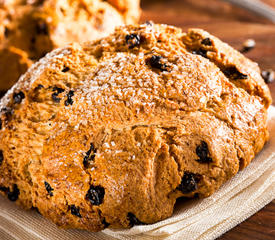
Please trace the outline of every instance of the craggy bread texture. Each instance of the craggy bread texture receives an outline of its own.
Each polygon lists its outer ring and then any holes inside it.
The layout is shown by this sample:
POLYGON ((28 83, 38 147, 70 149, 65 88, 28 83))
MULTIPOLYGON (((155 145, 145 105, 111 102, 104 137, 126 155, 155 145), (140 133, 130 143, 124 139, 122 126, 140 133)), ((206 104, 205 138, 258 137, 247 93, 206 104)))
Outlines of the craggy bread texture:
POLYGON ((20 75, 26 72, 26 61, 21 61, 27 59, 27 66, 29 67, 31 63, 36 61, 55 48, 61 47, 72 42, 81 42, 94 40, 106 36, 112 32, 116 26, 137 22, 140 14, 139 0, 104 1, 102 0, 0 0, 0 62, 6 61, 5 67, 0 67, 0 90, 6 90, 12 86, 18 79, 20 75), (14 50, 16 50, 16 56, 14 56, 14 50), (14 65, 18 66, 15 70, 14 65))
POLYGON ((210 195, 240 170, 247 166, 268 140, 267 121, 267 109, 271 102, 270 93, 261 76, 257 65, 215 37, 202 30, 192 29, 185 33, 175 27, 150 23, 118 28, 113 35, 90 43, 78 44, 55 50, 32 66, 13 88, 5 95, 0 104, 1 114, 0 147, 0 192, 19 205, 27 209, 34 207, 43 215, 64 228, 76 228, 94 231, 99 231, 107 227, 116 228, 127 228, 137 224, 150 224, 171 216, 176 199, 183 196, 204 198, 210 195))

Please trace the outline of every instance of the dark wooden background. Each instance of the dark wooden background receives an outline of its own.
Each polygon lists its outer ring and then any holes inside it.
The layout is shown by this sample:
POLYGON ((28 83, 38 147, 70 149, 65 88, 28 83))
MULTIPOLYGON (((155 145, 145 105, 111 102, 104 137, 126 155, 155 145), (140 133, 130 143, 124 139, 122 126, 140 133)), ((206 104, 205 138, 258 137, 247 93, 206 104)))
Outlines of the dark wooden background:
MULTIPOLYGON (((271 69, 275 70, 275 25, 265 19, 233 6, 220 0, 141 0, 142 4, 143 12, 141 21, 151 20, 157 23, 164 23, 174 25, 182 28, 185 30, 191 27, 202 28, 217 36, 237 49, 241 49, 244 40, 251 38, 256 41, 256 47, 244 55, 257 62, 262 70, 271 69)), ((248 219, 220 237, 219 240, 275 240, 275 200, 248 219)), ((275 104, 275 81, 269 85, 275 104)), ((263 0, 267 3, 275 8, 275 0, 263 0)))

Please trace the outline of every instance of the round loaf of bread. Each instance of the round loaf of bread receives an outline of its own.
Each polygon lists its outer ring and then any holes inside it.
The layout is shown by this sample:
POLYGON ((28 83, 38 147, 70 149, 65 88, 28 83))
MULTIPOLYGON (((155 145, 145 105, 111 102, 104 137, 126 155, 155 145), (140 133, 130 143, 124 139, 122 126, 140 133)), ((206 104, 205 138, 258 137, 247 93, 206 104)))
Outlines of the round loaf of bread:
POLYGON ((89 41, 101 38, 113 32, 116 26, 132 23, 136 23, 140 15, 139 0, 112 0, 108 1, 100 0, 2 0, 0 3, 0 62, 4 61, 10 63, 0 68, 0 90, 6 90, 14 84, 18 79, 20 75, 26 72, 26 62, 29 67, 32 62, 36 61, 52 50, 72 42, 82 42, 89 41), (24 61, 27 56, 28 62, 24 61), (13 49, 17 49, 15 54, 13 49))
POLYGON ((26 209, 37 208, 41 214, 64 228, 74 228, 98 231, 107 227, 116 228, 128 228, 134 225, 154 223, 171 216, 176 199, 180 197, 208 197, 240 170, 247 166, 264 145, 268 138, 267 123, 267 109, 271 102, 269 89, 262 79, 257 65, 229 46, 210 34, 200 29, 192 29, 185 33, 175 27, 149 23, 117 28, 115 32, 106 38, 85 44, 73 44, 67 47, 55 50, 32 66, 13 88, 5 95, 0 104, 1 114, 0 147, 0 192, 26 209))

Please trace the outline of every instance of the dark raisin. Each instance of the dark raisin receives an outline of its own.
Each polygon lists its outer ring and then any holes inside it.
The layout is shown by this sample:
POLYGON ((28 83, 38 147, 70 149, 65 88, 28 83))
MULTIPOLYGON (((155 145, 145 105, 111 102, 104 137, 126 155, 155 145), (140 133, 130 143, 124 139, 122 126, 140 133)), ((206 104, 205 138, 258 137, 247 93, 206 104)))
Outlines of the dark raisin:
POLYGON ((38 24, 37 22, 36 29, 36 33, 42 35, 48 35, 49 33, 47 24, 44 22, 39 22, 38 24))
POLYGON ((192 54, 198 55, 202 55, 200 56, 207 58, 207 51, 203 49, 196 49, 198 50, 194 50, 193 49, 192 54))
POLYGON ((83 164, 85 168, 89 167, 90 162, 94 160, 96 151, 97 151, 94 146, 92 142, 90 145, 90 149, 87 151, 85 156, 83 160, 83 164))
POLYGON ((135 47, 140 45, 141 41, 141 39, 139 35, 135 34, 129 34, 131 35, 126 35, 125 39, 127 44, 129 48, 129 49, 133 49, 135 47))
POLYGON ((195 160, 201 163, 208 163, 213 161, 211 157, 209 157, 209 151, 208 146, 206 142, 202 141, 200 145, 196 147, 196 153, 199 157, 200 158, 197 160, 195 160))
POLYGON ((1 187, 0 185, 0 191, 4 192, 5 193, 9 192, 9 188, 5 187, 1 187))
POLYGON ((82 217, 79 211, 80 209, 81 208, 74 206, 76 205, 70 205, 69 207, 72 215, 74 215, 80 218, 82 218, 82 217))
POLYGON ((63 88, 60 88, 55 86, 54 88, 53 86, 53 91, 55 91, 59 94, 65 91, 63 88))
POLYGON ((247 79, 248 77, 247 75, 240 72, 238 70, 235 66, 231 66, 233 67, 229 67, 224 70, 223 71, 223 72, 228 78, 232 78, 233 80, 242 79, 247 79))
POLYGON ((110 225, 110 223, 106 222, 106 221, 105 217, 102 222, 102 223, 104 226, 104 228, 108 228, 110 225))
POLYGON ((163 57, 158 55, 154 55, 148 60, 148 64, 152 67, 160 70, 161 71, 167 71, 168 67, 167 64, 163 63, 162 62, 163 57))
POLYGON ((53 89, 54 93, 52 95, 52 100, 57 103, 59 103, 61 100, 62 99, 58 97, 59 94, 65 91, 64 89, 58 87, 54 87, 53 89))
POLYGON ((44 181, 44 183, 46 190, 50 196, 53 196, 53 192, 52 191, 54 190, 50 185, 48 182, 44 181))
POLYGON ((2 119, 0 119, 0 131, 2 128, 2 119))
POLYGON ((20 192, 16 184, 13 185, 13 190, 11 193, 10 190, 7 194, 9 200, 11 201, 15 201, 17 200, 20 193, 20 192))
POLYGON ((10 30, 6 27, 5 26, 4 32, 4 36, 7 38, 9 36, 10 32, 10 30))
POLYGON ((59 94, 55 92, 55 93, 52 94, 52 100, 57 103, 60 103, 61 99, 61 98, 58 97, 59 94))
POLYGON ((212 42, 210 38, 206 38, 202 40, 201 43, 202 44, 208 46, 212 46, 212 42))
POLYGON ((262 72, 261 74, 266 84, 267 83, 271 83, 273 82, 275 78, 275 74, 273 70, 265 70, 267 71, 262 71, 262 72))
POLYGON ((255 47, 256 43, 255 40, 251 39, 247 39, 243 44, 243 47, 241 51, 239 52, 245 53, 251 50, 255 47))
POLYGON ((0 165, 1 165, 4 159, 3 151, 1 149, 0 151, 0 165))
POLYGON ((129 226, 132 227, 135 225, 142 225, 146 224, 142 222, 137 218, 136 217, 133 213, 129 212, 127 215, 127 218, 130 223, 129 226))
POLYGON ((65 102, 65 106, 72 105, 73 103, 73 99, 72 98, 74 95, 74 91, 70 90, 67 95, 67 98, 65 102))
POLYGON ((4 112, 5 116, 7 121, 11 120, 12 116, 14 112, 14 110, 13 109, 9 107, 4 107, 6 108, 1 109, 1 112, 4 112))
POLYGON ((103 187, 99 186, 95 186, 91 185, 89 191, 88 189, 88 193, 86 195, 86 199, 90 201, 93 205, 100 205, 103 201, 103 200, 105 193, 105 189, 103 187))
POLYGON ((196 190, 197 188, 196 175, 192 173, 188 172, 184 172, 184 174, 181 181, 180 186, 179 184, 178 188, 181 192, 185 194, 190 193, 196 190))
POLYGON ((71 69, 68 67, 64 67, 62 70, 63 73, 67 72, 71 69))
POLYGON ((38 84, 34 89, 34 91, 37 91, 45 87, 41 84, 38 84))
POLYGON ((25 94, 21 91, 17 93, 14 93, 13 95, 13 99, 14 103, 19 104, 20 104, 25 97, 25 94))

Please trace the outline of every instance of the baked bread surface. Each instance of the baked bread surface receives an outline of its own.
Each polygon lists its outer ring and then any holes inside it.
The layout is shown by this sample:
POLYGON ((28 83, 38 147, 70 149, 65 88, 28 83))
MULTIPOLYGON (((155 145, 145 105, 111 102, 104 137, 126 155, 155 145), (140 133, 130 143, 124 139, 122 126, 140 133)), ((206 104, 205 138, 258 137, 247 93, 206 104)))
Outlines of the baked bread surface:
POLYGON ((262 79, 257 65, 229 46, 210 34, 200 29, 191 29, 186 33, 175 27, 149 23, 117 28, 115 32, 106 38, 85 44, 75 44, 55 50, 32 66, 28 71, 0 102, 1 116, 0 145, 0 192, 19 205, 27 209, 34 207, 44 216, 50 219, 60 227, 84 229, 91 231, 99 231, 107 227, 116 228, 127 228, 134 225, 154 223, 171 216, 176 199, 180 197, 207 197, 212 194, 224 183, 249 164, 268 139, 267 122, 267 109, 271 102, 271 97, 267 86, 262 79))

